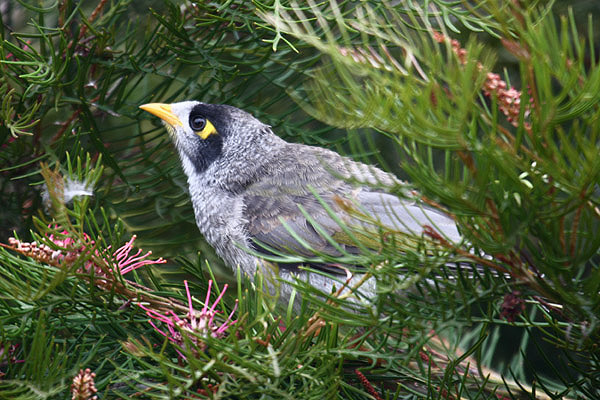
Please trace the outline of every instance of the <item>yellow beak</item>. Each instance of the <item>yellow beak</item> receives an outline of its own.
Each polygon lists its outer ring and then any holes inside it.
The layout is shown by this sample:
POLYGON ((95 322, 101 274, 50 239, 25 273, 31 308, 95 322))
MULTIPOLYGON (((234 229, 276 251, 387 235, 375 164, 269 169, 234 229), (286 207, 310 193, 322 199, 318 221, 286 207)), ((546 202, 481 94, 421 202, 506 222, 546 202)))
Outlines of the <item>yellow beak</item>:
POLYGON ((172 113, 171 106, 172 105, 160 103, 150 103, 139 106, 141 107, 138 107, 160 118, 167 123, 172 126, 183 126, 182 122, 176 115, 172 113))

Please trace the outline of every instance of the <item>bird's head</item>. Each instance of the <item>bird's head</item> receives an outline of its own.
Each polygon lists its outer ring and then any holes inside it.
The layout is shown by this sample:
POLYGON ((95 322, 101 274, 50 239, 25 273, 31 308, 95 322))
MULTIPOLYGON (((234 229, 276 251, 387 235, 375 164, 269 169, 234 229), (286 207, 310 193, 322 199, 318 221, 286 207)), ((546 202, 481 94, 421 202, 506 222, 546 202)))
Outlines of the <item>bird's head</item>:
POLYGON ((195 169, 195 172, 200 173, 207 169, 213 162, 228 154, 241 154, 246 152, 266 126, 249 114, 237 108, 226 105, 208 104, 196 101, 186 101, 171 104, 155 103, 143 104, 140 108, 157 116, 162 119, 184 163, 188 160, 195 169))

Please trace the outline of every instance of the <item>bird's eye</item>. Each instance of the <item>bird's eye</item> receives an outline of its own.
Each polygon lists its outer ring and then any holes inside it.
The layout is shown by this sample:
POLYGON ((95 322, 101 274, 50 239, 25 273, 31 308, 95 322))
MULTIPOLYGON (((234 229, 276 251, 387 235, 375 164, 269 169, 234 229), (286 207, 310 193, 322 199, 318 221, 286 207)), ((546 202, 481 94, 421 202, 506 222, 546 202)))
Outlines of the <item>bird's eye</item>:
POLYGON ((199 115, 190 115, 189 122, 191 129, 195 131, 201 131, 205 128, 206 124, 206 119, 203 117, 199 115))

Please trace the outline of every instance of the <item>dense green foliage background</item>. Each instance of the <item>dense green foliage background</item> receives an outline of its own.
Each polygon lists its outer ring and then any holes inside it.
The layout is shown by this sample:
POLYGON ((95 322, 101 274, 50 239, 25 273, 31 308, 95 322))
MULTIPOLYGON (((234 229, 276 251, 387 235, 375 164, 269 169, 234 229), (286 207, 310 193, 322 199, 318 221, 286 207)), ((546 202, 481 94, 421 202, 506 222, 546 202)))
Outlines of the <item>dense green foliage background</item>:
POLYGON ((228 1, 224 2, 44 1, 1 1, 0 107, 0 261, 0 398, 65 398, 79 369, 94 370, 99 398, 472 398, 599 398, 600 236, 600 197, 598 28, 592 17, 600 8, 590 2, 503 1, 351 2, 228 1), (410 181, 427 202, 443 208, 455 218, 467 240, 457 247, 431 235, 405 247, 382 239, 379 250, 361 256, 366 268, 380 284, 378 295, 356 302, 333 296, 326 302, 314 289, 295 283, 304 301, 300 313, 261 292, 261 278, 235 276, 216 256, 197 231, 184 175, 160 122, 137 108, 147 102, 174 102, 188 99, 230 104, 251 112, 287 140, 329 147, 360 160, 378 164, 410 181), (184 315, 187 303, 182 279, 187 279, 200 310, 210 277, 220 284, 231 283, 217 319, 223 321, 239 300, 234 323, 223 338, 197 336, 178 347, 155 331, 139 303, 184 315), (137 244, 168 263, 146 266, 122 277, 111 253, 135 235, 137 244), (511 121, 501 110, 503 99, 485 92, 494 71, 522 96, 511 121), (58 263, 10 247, 10 236, 78 256, 58 263), (85 181, 94 194, 67 202, 60 188, 66 178, 85 181), (63 248, 49 237, 65 230, 73 243, 63 248), (43 204, 43 183, 50 187, 50 206, 43 204), (90 276, 87 261, 99 266, 90 276))

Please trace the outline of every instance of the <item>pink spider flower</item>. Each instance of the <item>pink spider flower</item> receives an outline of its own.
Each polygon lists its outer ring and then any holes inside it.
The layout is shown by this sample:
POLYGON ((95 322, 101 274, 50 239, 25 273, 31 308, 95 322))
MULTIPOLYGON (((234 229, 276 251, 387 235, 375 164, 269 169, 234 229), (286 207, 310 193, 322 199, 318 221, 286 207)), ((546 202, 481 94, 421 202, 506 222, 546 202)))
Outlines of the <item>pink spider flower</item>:
MULTIPOLYGON (((141 308, 145 310, 147 315, 153 319, 159 321, 166 326, 166 331, 161 329, 151 320, 148 321, 154 328, 159 333, 167 338, 172 342, 180 346, 184 346, 184 339, 183 334, 199 348, 203 351, 207 347, 201 338, 211 336, 214 338, 220 338, 224 336, 227 329, 233 324, 237 322, 237 319, 232 321, 232 317, 237 308, 237 300, 234 308, 224 323, 219 326, 215 323, 214 319, 218 312, 215 310, 227 290, 228 284, 224 285, 223 290, 211 306, 209 306, 210 297, 212 285, 212 280, 210 280, 208 286, 206 297, 202 310, 198 311, 194 309, 187 281, 184 281, 188 302, 188 313, 184 318, 180 318, 176 313, 170 310, 163 314, 139 304, 141 308)), ((177 351, 181 357, 185 359, 184 355, 177 351)))
POLYGON ((147 259, 153 252, 149 251, 141 255, 143 249, 139 249, 134 255, 128 255, 133 248, 133 244, 137 236, 133 235, 128 243, 122 246, 113 253, 112 256, 117 262, 118 269, 121 275, 125 275, 127 273, 146 265, 161 264, 167 262, 162 257, 156 260, 147 259))
MULTIPOLYGON (((110 255, 111 246, 101 252, 107 256, 101 257, 107 262, 107 258, 115 260, 117 265, 117 269, 120 275, 124 275, 145 265, 160 264, 167 262, 162 257, 156 260, 147 259, 153 252, 149 251, 143 254, 141 249, 131 256, 130 253, 133 248, 133 244, 137 237, 133 235, 130 240, 110 255)), ((106 273, 92 260, 87 260, 84 265, 78 272, 83 273, 90 273, 93 269, 96 276, 102 277, 106 277, 106 273)), ((63 255, 60 250, 55 251, 53 255, 59 260, 75 257, 83 253, 87 250, 84 245, 79 248, 69 250, 63 255)), ((69 248, 75 243, 73 239, 69 237, 62 238, 54 238, 51 234, 50 239, 60 247, 69 248)), ((93 245, 95 241, 89 240, 89 236, 84 234, 84 238, 93 245)), ((100 258, 100 253, 97 249, 94 254, 100 258)), ((67 230, 61 233, 67 235, 67 230)))
POLYGON ((79 244, 70 236, 68 231, 64 230, 58 235, 49 234, 48 238, 60 249, 54 250, 47 245, 35 242, 27 243, 11 237, 8 241, 10 248, 34 259, 57 266, 66 265, 72 265, 79 257, 88 256, 87 260, 78 268, 77 272, 83 274, 93 273, 98 278, 97 283, 106 284, 111 279, 104 268, 97 264, 95 260, 102 259, 108 263, 108 259, 115 260, 118 274, 122 275, 146 265, 167 263, 162 257, 156 260, 147 259, 153 252, 149 251, 143 254, 141 249, 130 255, 136 235, 132 236, 130 240, 111 254, 111 246, 103 250, 94 250, 94 258, 90 257, 90 248, 96 243, 85 233, 83 237, 87 245, 79 244))

